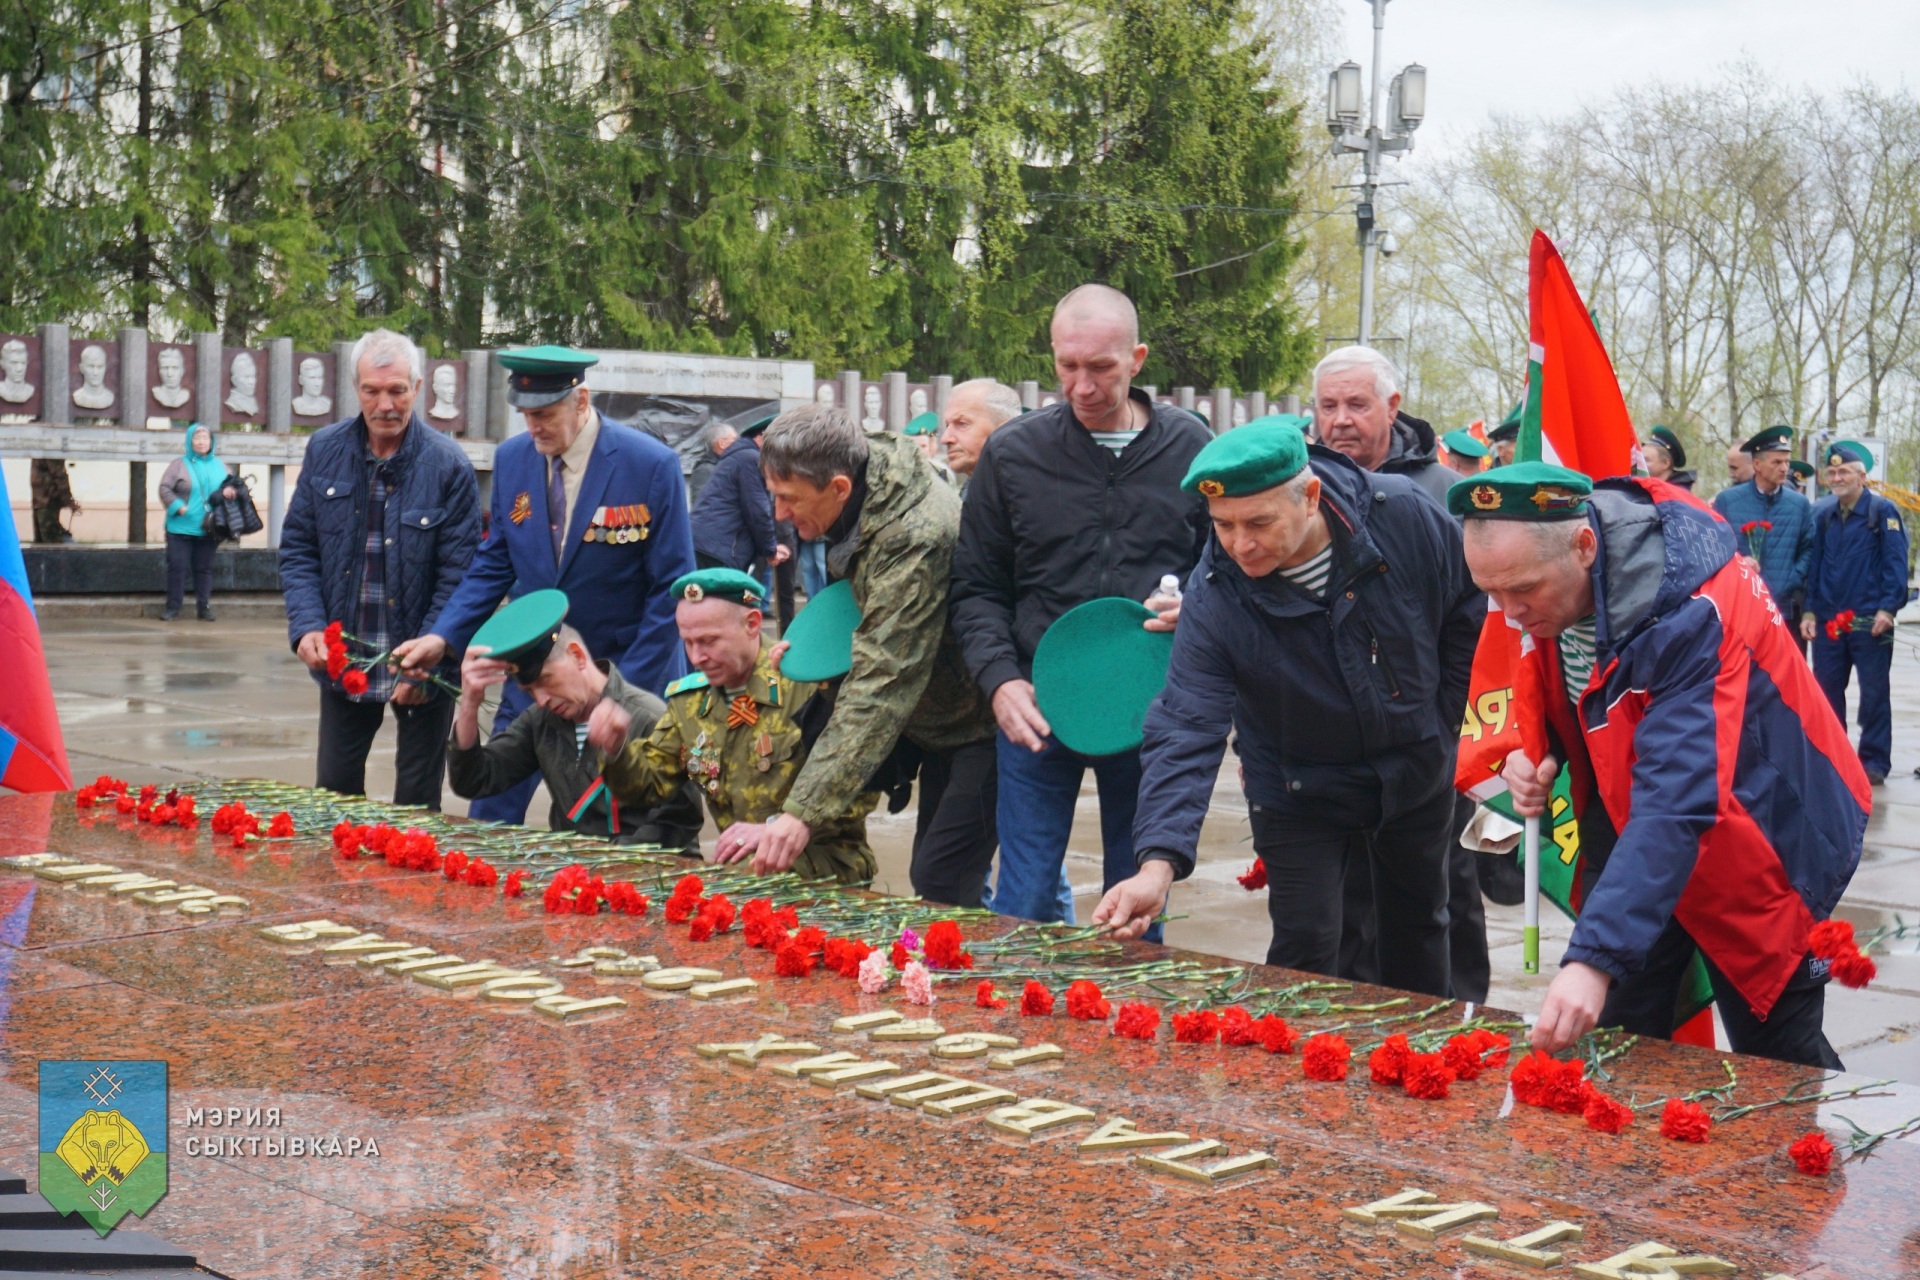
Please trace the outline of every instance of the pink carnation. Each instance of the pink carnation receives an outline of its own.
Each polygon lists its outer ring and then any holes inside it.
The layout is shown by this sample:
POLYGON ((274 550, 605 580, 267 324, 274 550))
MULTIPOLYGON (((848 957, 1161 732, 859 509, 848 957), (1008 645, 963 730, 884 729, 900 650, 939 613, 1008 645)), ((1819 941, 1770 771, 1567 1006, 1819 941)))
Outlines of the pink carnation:
POLYGON ((919 960, 910 960, 901 974, 901 985, 909 1002, 918 1005, 929 1006, 935 1001, 930 973, 919 960))
POLYGON ((857 979, 861 991, 866 994, 876 994, 885 989, 889 980, 889 967, 886 954, 877 950, 867 955, 859 964, 857 979))

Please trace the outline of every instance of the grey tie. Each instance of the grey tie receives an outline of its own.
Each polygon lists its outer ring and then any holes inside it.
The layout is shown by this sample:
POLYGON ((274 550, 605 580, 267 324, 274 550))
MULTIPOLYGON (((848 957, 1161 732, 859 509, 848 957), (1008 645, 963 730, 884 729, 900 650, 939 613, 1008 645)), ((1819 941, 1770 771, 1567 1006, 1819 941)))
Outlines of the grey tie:
POLYGON ((557 566, 562 558, 565 535, 566 511, 566 500, 563 479, 564 461, 557 458, 550 464, 547 500, 549 510, 551 539, 557 566))

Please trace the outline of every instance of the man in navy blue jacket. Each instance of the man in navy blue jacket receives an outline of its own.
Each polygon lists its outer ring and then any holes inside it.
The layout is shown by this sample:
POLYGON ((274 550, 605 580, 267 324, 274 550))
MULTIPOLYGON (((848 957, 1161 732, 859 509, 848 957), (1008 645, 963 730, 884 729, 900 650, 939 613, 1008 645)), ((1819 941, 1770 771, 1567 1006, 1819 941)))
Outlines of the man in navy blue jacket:
MULTIPOLYGON (((501 444, 496 452, 489 533, 431 633, 395 650, 404 670, 423 668, 464 653, 467 642, 503 599, 554 586, 566 591, 572 603, 568 619, 593 653, 611 659, 629 685, 658 694, 688 670, 668 590, 674 579, 695 569, 684 484, 675 453, 643 432, 602 418, 591 404, 584 373, 598 358, 562 347, 545 346, 501 355, 509 375, 508 399, 524 413, 528 431, 501 444)), ((471 815, 497 821, 522 822, 535 779, 517 789, 472 803, 471 815)), ((493 728, 499 732, 531 704, 517 685, 508 684, 493 728)))
POLYGON ((1753 478, 1720 491, 1712 500, 1712 507, 1737 532, 1742 549, 1759 564, 1761 575, 1781 612, 1788 618, 1797 618, 1803 610, 1808 572, 1812 556, 1812 503, 1793 485, 1790 468, 1793 432, 1791 426, 1769 426, 1740 446, 1752 458, 1753 478))
POLYGON ((1373 875, 1380 981, 1445 997, 1449 992, 1447 845, 1453 830, 1452 760, 1485 603, 1466 573, 1459 528, 1443 508, 1407 478, 1364 472, 1341 454, 1304 444, 1296 427, 1254 423, 1214 440, 1195 459, 1182 488, 1205 495, 1214 532, 1185 592, 1166 686, 1147 712, 1135 841, 1141 870, 1109 891, 1093 916, 1124 937, 1140 935, 1163 906, 1172 883, 1189 875, 1229 731, 1237 736, 1257 853, 1267 866, 1273 938, 1267 963, 1338 977, 1346 870, 1365 859, 1373 875))
POLYGON ((1807 606, 1800 623, 1802 637, 1812 642, 1812 663, 1816 678, 1843 726, 1846 720, 1846 691, 1850 673, 1859 676, 1859 758, 1871 784, 1882 784, 1891 768, 1891 720, 1890 683, 1895 617, 1908 599, 1908 542, 1901 513, 1891 502, 1867 489, 1867 470, 1873 460, 1863 445, 1842 441, 1828 450, 1826 482, 1831 492, 1814 510, 1807 606), (1833 619, 1851 614, 1844 628, 1833 619))
MULTIPOLYGON (((396 679, 385 665, 366 672, 329 672, 324 630, 334 622, 356 638, 355 656, 368 657, 431 632, 475 552, 479 537, 478 487, 472 467, 459 447, 414 413, 424 362, 416 346, 399 334, 379 329, 359 339, 350 358, 362 413, 316 431, 309 443, 283 529, 279 563, 292 646, 320 686, 321 712, 316 786, 348 794, 364 793, 365 760, 389 703, 398 725, 394 803, 439 808, 446 741, 455 704, 445 694, 415 678, 396 679)), ((437 662, 443 677, 455 676, 454 667, 434 659, 415 673, 425 676, 437 662)))
POLYGON ((773 507, 761 469, 758 442, 754 435, 741 435, 725 448, 693 507, 691 516, 695 554, 702 568, 727 567, 749 572, 756 560, 768 569, 786 559, 785 549, 776 536, 773 507))

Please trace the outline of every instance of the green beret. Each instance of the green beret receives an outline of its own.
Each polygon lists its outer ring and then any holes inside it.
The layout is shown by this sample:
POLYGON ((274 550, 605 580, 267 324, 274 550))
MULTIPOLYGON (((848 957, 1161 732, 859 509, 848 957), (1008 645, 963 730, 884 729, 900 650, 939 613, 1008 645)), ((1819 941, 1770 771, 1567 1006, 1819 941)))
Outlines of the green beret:
POLYGON ((1873 468, 1874 460, 1872 453, 1866 446, 1853 441, 1839 441, 1829 447, 1826 458, 1827 465, 1844 465, 1848 463, 1857 463, 1870 472, 1873 468))
POLYGON ((718 598, 751 607, 759 607, 764 601, 765 589, 762 583, 743 571, 725 567, 705 569, 686 574, 675 580, 670 589, 672 599, 696 602, 709 598, 718 598))
POLYGON ((919 414, 908 421, 903 429, 903 434, 909 436, 938 434, 939 420, 937 415, 930 411, 919 414))
POLYGON ((1207 497, 1244 496, 1270 489, 1293 478, 1307 466, 1307 447, 1300 428, 1276 417, 1264 417, 1212 439, 1197 453, 1181 486, 1184 491, 1200 493, 1207 497))
POLYGON ((521 409, 543 407, 561 399, 585 381, 585 370, 598 362, 598 356, 559 345, 549 344, 535 347, 501 352, 498 359, 508 373, 508 401, 521 409))
POLYGON ((1781 451, 1790 451, 1792 444, 1793 428, 1785 425, 1775 425, 1764 429, 1745 441, 1740 447, 1742 451, 1756 456, 1764 452, 1781 451))
POLYGON ((1465 429, 1458 429, 1447 433, 1441 438, 1441 442, 1450 453, 1466 457, 1483 458, 1489 455, 1491 450, 1465 429))
POLYGON ((1665 425, 1656 425, 1649 430, 1649 438, 1666 450, 1675 468, 1685 467, 1686 455, 1684 447, 1675 433, 1665 425))
POLYGON ((1593 485, 1587 476, 1569 469, 1542 462, 1519 463, 1460 480, 1450 487, 1447 497, 1448 510, 1457 517, 1473 519, 1497 519, 1545 522, 1583 517, 1593 485))
POLYGON ((513 669, 516 681, 524 686, 536 682, 555 643, 570 604, 567 594, 557 589, 541 589, 518 597, 496 611, 473 635, 469 647, 485 647, 488 657, 507 662, 513 669))

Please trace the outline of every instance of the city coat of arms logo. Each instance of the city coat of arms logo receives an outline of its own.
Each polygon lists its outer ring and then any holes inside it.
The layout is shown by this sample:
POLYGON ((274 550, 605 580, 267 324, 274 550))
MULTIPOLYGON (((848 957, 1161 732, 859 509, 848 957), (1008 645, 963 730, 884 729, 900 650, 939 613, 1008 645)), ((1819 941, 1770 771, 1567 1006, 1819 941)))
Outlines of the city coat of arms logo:
POLYGON ((64 1214, 77 1214, 104 1237, 127 1212, 143 1216, 168 1192, 168 1069, 166 1061, 42 1060, 39 1065, 39 1192, 53 1208, 64 1214))

